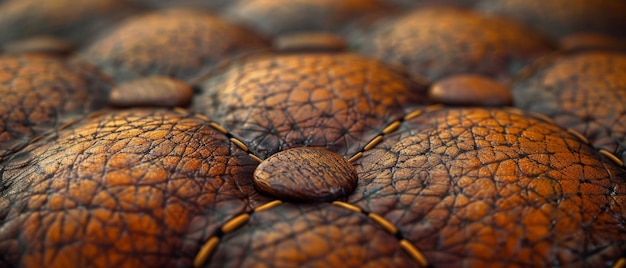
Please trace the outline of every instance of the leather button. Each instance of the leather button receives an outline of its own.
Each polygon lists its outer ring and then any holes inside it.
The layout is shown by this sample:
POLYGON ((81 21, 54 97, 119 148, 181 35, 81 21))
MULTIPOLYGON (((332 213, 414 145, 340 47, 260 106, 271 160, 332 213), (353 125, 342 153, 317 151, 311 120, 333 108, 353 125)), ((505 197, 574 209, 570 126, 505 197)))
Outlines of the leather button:
POLYGON ((327 150, 318 148, 300 147, 276 153, 261 163, 254 172, 254 185, 260 192, 282 199, 305 202, 318 201, 330 201, 349 194, 353 192, 357 183, 357 176, 354 167, 343 157, 327 150))

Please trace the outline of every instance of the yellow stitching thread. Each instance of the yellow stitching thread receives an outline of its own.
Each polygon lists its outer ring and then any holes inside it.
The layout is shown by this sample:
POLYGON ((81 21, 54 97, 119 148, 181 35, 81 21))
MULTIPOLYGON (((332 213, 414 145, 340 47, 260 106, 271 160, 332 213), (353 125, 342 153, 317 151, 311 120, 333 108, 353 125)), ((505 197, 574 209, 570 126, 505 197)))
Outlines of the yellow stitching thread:
POLYGON ((624 166, 624 164, 622 160, 617 157, 617 156, 610 152, 604 149, 600 149, 599 152, 603 155, 607 157, 611 160, 616 164, 620 166, 624 166))
POLYGON ((383 129, 382 134, 388 134, 393 132, 397 130, 401 125, 401 121, 398 120, 391 123, 385 128, 383 129))
POLYGON ((332 204, 336 206, 338 206, 348 210, 350 210, 357 213, 362 213, 362 210, 358 207, 348 203, 339 201, 334 201, 332 204))
POLYGON ((423 267, 427 267, 428 263, 426 259, 422 253, 412 244, 407 240, 406 239, 402 239, 399 243, 400 243, 401 248, 405 250, 407 254, 409 254, 413 259, 417 261, 419 265, 423 267))
POLYGON ((568 127, 567 132, 575 136, 581 141, 586 144, 589 144, 589 140, 579 132, 573 129, 569 128, 568 127))
POLYGON ((193 266, 196 267, 200 267, 206 262, 208 258, 216 247, 219 244, 220 240, 217 236, 213 236, 204 244, 196 256, 193 261, 193 266))
POLYGON ((246 213, 238 216, 230 220, 223 225, 222 225, 221 229, 223 233, 229 233, 233 231, 248 221, 250 217, 250 214, 246 213))
POLYGON ((260 206, 255 209, 254 210, 255 213, 258 212, 264 211, 270 209, 279 205, 282 204, 282 201, 278 200, 275 200, 264 204, 260 206))
POLYGON ((391 234, 396 235, 398 231, 398 229, 392 224, 384 218, 381 216, 375 213, 370 213, 369 212, 368 217, 380 225, 391 234))

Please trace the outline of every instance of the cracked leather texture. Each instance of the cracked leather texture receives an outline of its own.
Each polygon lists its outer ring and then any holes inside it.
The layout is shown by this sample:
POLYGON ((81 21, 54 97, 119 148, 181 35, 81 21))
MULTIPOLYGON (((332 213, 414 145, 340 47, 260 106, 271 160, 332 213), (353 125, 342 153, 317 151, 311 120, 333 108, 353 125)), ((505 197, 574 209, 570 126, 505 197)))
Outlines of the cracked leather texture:
MULTIPOLYGON (((503 80, 535 58, 551 51, 550 45, 536 33, 504 21, 461 10, 426 8, 378 23, 360 44, 374 49, 364 55, 341 53, 308 53, 233 56, 268 47, 264 39, 199 9, 150 10, 113 27, 87 48, 81 47, 80 59, 91 58, 111 79, 79 61, 32 55, 0 59, 0 94, 1 122, 25 122, 26 128, 4 127, 3 155, 0 160, 0 267, 256 267, 261 266, 344 267, 462 267, 507 266, 606 267, 626 261, 626 168, 596 148, 598 140, 590 135, 588 144, 575 132, 549 122, 544 117, 514 108, 459 108, 428 106, 427 89, 432 85, 418 74, 434 78, 460 73, 481 73, 503 80), (350 160, 358 177, 353 193, 325 202, 277 200, 254 187, 254 172, 263 158, 296 147, 322 147, 350 160), (146 108, 100 109, 113 79, 117 82, 159 74, 178 78, 195 90, 190 110, 146 108), (408 56, 417 51, 430 58, 420 63, 408 56), (367 56, 383 57, 391 67, 367 56), (427 50, 414 50, 422 44, 430 44, 427 50), (40 118, 38 125, 23 118, 40 118), (404 73, 397 65, 413 68, 404 73)), ((593 110, 594 127, 615 114, 604 113, 618 106, 622 59, 615 54, 605 55, 590 65, 569 57, 525 70, 528 80, 515 80, 520 83, 541 83, 565 79, 563 97, 592 88, 601 93, 586 93, 585 98, 604 109, 593 110), (544 79, 562 61, 568 63, 552 78, 544 79), (601 92, 605 85, 611 85, 611 95, 601 92), (604 81, 593 80, 601 72, 604 81)), ((544 107, 576 107, 585 112, 590 106, 580 101, 557 101, 531 94, 523 100, 544 107)), ((296 12, 274 9, 267 13, 279 20, 318 13, 316 8, 296 12)), ((295 170, 303 160, 283 153, 278 167, 295 170)), ((335 14, 343 14, 337 6, 351 1, 312 1, 335 14)), ((347 26, 345 21, 324 29, 347 26)), ((361 15, 342 15, 350 20, 361 15)), ((311 19, 311 27, 321 27, 311 19)))
POLYGON ((106 106, 110 85, 109 80, 91 66, 78 62, 67 62, 58 58, 40 55, 23 55, 19 56, 0 56, 0 110, 0 159, 5 156, 25 145, 34 137, 47 131, 53 130, 71 118, 106 106))
POLYGON ((600 155, 596 150, 554 125, 503 110, 469 109, 446 109, 411 120, 397 132, 387 137, 378 147, 366 152, 356 165, 360 183, 348 202, 384 216, 420 249, 434 267, 477 267, 493 265, 500 266, 557 266, 564 265, 597 267, 609 265, 626 250, 626 232, 623 227, 626 217, 623 204, 626 200, 626 171, 600 155))
POLYGON ((626 161, 626 54, 622 53, 600 52, 588 52, 557 57, 546 63, 537 65, 529 74, 521 76, 512 83, 512 88, 516 106, 525 110, 543 114, 553 119, 560 126, 573 129, 586 136, 595 147, 605 149, 626 161), (543 101, 532 101, 539 99, 543 101))
MULTIPOLYGON (((573 136, 554 125, 503 110, 475 108, 434 111, 406 122, 397 133, 389 134, 383 143, 368 151, 356 163, 360 183, 347 201, 382 216, 398 227, 400 233, 420 248, 434 268, 494 264, 547 266, 555 263, 597 266, 612 263, 624 249, 626 234, 621 226, 626 215, 621 207, 626 195, 625 171, 573 136), (497 254, 490 249, 503 248, 497 254)), ((227 140, 224 135, 207 127, 205 121, 161 110, 135 110, 111 113, 81 122, 49 138, 33 144, 14 156, 2 171, 4 187, 2 216, 5 221, 0 246, 9 261, 36 265, 77 263, 87 265, 188 264, 202 242, 228 219, 270 200, 256 193, 250 182, 255 163, 227 140), (31 244, 26 250, 18 246, 19 242, 31 244)), ((334 264, 339 256, 355 256, 349 261, 402 266, 407 264, 405 253, 397 249, 397 240, 361 214, 327 205, 286 204, 261 212, 253 213, 249 222, 225 236, 207 265, 245 266, 260 263, 309 265, 334 264), (297 247, 301 240, 316 241, 313 247, 297 247), (363 246, 363 241, 378 241, 363 246)))
POLYGON ((318 0, 314 1, 300 0, 241 0, 230 7, 226 14, 228 18, 246 25, 267 36, 275 36, 289 33, 309 31, 338 31, 349 22, 369 13, 376 12, 386 9, 382 1, 370 0, 344 0, 340 1, 330 0, 318 0))
POLYGON ((387 0, 386 3, 390 4, 399 8, 413 8, 422 6, 435 5, 442 5, 462 7, 469 7, 473 6, 476 2, 475 0, 387 0))
POLYGON ((410 267, 416 264, 399 247, 396 238, 387 233, 362 214, 335 207, 327 203, 313 205, 307 204, 301 205, 285 204, 269 210, 253 214, 249 222, 240 229, 225 236, 223 241, 216 251, 211 264, 206 267, 367 267, 410 267))
POLYGON ((486 0, 477 5, 477 9, 481 10, 486 13, 506 17, 520 22, 531 27, 535 30, 549 35, 554 38, 562 37, 569 34, 590 32, 599 33, 603 33, 616 36, 626 37, 626 16, 626 2, 622 1, 608 0, 553 0, 549 1, 537 0, 486 0), (545 11, 549 11, 549 16, 545 16, 545 11))
POLYGON ((44 266, 51 267, 190 266, 194 255, 207 237, 231 216, 251 209, 259 203, 269 201, 254 191, 251 178, 256 163, 231 144, 224 135, 212 129, 202 120, 187 117, 165 110, 128 110, 109 113, 82 121, 73 126, 24 149, 2 168, 2 191, 0 218, 3 223, 0 235, 0 264, 19 263, 29 267, 44 266))
POLYGON ((82 44, 110 25, 132 14, 136 11, 135 7, 119 0, 94 0, 84 1, 62 0, 47 1, 31 0, 10 0, 0 4, 0 44, 7 42, 39 35, 55 36, 66 40, 82 44))
POLYGON ((193 79, 209 71, 220 61, 239 54, 267 48, 269 44, 254 33, 239 26, 226 21, 213 14, 201 10, 183 9, 170 9, 146 14, 130 18, 118 26, 112 31, 94 42, 82 52, 82 57, 96 65, 109 74, 117 81, 123 81, 145 76, 156 75, 168 76, 186 81, 193 79))
POLYGON ((362 34, 354 34, 351 40, 352 47, 359 52, 390 64, 404 67, 412 74, 425 76, 433 81, 454 74, 479 74, 499 79, 505 79, 536 58, 551 52, 551 45, 539 35, 519 25, 504 19, 485 17, 468 10, 439 7, 416 9, 404 15, 377 22, 362 34))
POLYGON ((209 116, 215 121, 246 142, 251 151, 263 158, 282 150, 300 146, 322 147, 346 157, 355 153, 392 121, 402 117, 406 106, 426 103, 425 91, 426 86, 375 61, 351 54, 302 54, 300 55, 262 56, 232 64, 222 73, 213 77, 202 84, 203 94, 194 100, 194 110, 209 116))
POLYGON ((179 0, 175 1, 167 0, 128 0, 132 2, 138 3, 152 7, 160 8, 183 7, 205 8, 214 11, 218 11, 227 7, 241 0, 179 0))

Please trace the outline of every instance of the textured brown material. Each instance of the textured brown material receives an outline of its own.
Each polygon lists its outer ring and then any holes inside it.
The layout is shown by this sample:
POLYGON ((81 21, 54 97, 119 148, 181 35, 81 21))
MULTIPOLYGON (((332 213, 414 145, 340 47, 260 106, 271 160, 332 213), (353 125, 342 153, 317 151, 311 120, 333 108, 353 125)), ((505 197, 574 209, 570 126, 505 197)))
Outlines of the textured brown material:
POLYGON ((249 222, 240 229, 225 236, 223 241, 218 247, 207 267, 343 267, 416 267, 416 263, 405 253, 400 248, 397 239, 376 225, 363 214, 357 213, 325 203, 314 205, 304 205, 284 204, 266 211, 253 214, 249 222))
POLYGON ((557 126, 527 117, 498 110, 475 109, 446 109, 428 113, 406 122, 398 132, 388 135, 380 145, 364 153, 363 157, 355 163, 359 177, 359 185, 347 201, 381 216, 397 227, 404 237, 418 247, 433 267, 535 266, 544 267, 553 265, 598 267, 616 261, 626 249, 626 211, 623 205, 626 200, 626 170, 603 157, 593 148, 557 126))
POLYGON ((74 48, 73 45, 59 38, 50 36, 35 36, 27 39, 10 42, 2 46, 2 53, 9 54, 36 53, 42 53, 62 56, 67 55, 72 52, 74 48))
POLYGON ((301 147, 278 152, 262 162, 254 172, 254 184, 257 190, 268 195, 281 199, 303 202, 332 201, 352 193, 357 183, 357 176, 353 166, 343 157, 324 149, 301 147))
POLYGON ((169 76, 187 81, 209 70, 220 61, 240 53, 266 48, 268 44, 253 33, 233 24, 227 22, 214 15, 199 10, 181 9, 171 9, 131 18, 120 25, 114 30, 95 42, 83 52, 83 57, 92 62, 114 77, 118 81, 122 81, 146 76, 157 75, 169 76))
POLYGON ((193 91, 190 86, 183 82, 174 78, 158 77, 150 77, 142 78, 123 83, 113 88, 109 100, 110 105, 121 107, 152 106, 150 107, 165 107, 186 106, 191 102, 193 95, 193 91))
POLYGON ((243 0, 232 6, 228 10, 227 15, 232 19, 247 25, 268 36, 274 36, 289 33, 308 31, 336 31, 352 20, 369 13, 384 10, 386 7, 376 0, 344 0, 340 1, 332 0, 318 0, 314 1, 306 0, 243 0))
POLYGON ((227 137, 209 127, 204 121, 163 110, 129 110, 110 113, 81 122, 50 137, 33 144, 16 154, 2 166, 2 196, 0 200, 0 219, 2 223, 0 234, 0 266, 6 267, 10 263, 33 267, 167 267, 190 266, 194 256, 209 236, 231 218, 244 211, 251 211, 255 206, 269 201, 254 190, 251 179, 256 163, 228 141, 227 137))
POLYGON ((21 56, 0 56, 0 158, 9 154, 29 142, 33 137, 56 128, 72 117, 79 116, 87 112, 106 106, 106 100, 110 89, 110 85, 106 78, 100 75, 93 67, 76 62, 65 62, 55 57, 39 55, 25 55, 21 56))
POLYGON ((449 105, 482 106, 494 107, 501 106, 509 106, 513 103, 511 90, 494 80, 487 77, 475 75, 457 75, 437 81, 429 88, 428 95, 429 99, 433 102, 449 105))
POLYGON ((505 17, 522 22, 527 25, 540 32, 546 33, 555 38, 575 33, 588 32, 603 33, 611 35, 618 35, 626 37, 626 1, 620 0, 552 0, 548 1, 542 0, 484 0, 479 4, 477 8, 489 13, 505 17))
POLYGON ((16 40, 25 39, 32 36, 45 35, 58 37, 76 43, 85 43, 95 36, 99 31, 134 12, 135 8, 127 4, 122 0, 93 0, 85 1, 63 0, 44 1, 38 0, 10 0, 0 3, 0 44, 16 40))
POLYGON ((606 49, 619 50, 626 50, 626 39, 622 39, 609 35, 597 33, 576 33, 565 36, 559 40, 559 45, 561 49, 569 51, 580 50, 606 49))
MULTIPOLYGON (((432 83, 418 76, 417 68, 436 78, 480 74, 502 81, 527 63, 551 50, 541 37, 501 19, 484 18, 469 11, 420 7, 384 18, 380 8, 344 13, 337 7, 353 1, 306 1, 305 9, 288 9, 305 1, 205 0, 118 0, 173 5, 192 3, 211 5, 264 3, 271 21, 281 22, 272 31, 298 26, 299 18, 310 23, 302 28, 328 27, 357 48, 371 46, 389 65, 359 55, 336 52, 252 54, 270 43, 200 8, 171 10, 143 9, 143 14, 120 24, 103 21, 107 31, 83 32, 80 20, 70 24, 80 41, 99 34, 89 48, 77 46, 80 58, 87 58, 91 49, 101 48, 103 72, 115 74, 119 86, 130 80, 152 76, 174 77, 192 86, 195 94, 190 109, 136 108, 90 111, 105 106, 112 81, 87 64, 46 56, 0 57, 0 117, 1 131, 0 154, 0 267, 346 267, 622 267, 626 262, 626 168, 624 164, 624 55, 613 52, 557 53, 525 68, 509 85, 530 94, 515 98, 531 104, 536 113, 514 108, 448 107, 430 102, 426 93, 432 83), (352 193, 324 200, 278 198, 271 194, 309 189, 305 196, 315 194, 311 181, 320 186, 331 184, 349 186, 352 193), (271 162, 279 167, 263 179, 299 182, 284 190, 274 186, 264 194, 255 186, 254 170, 271 162), (319 158, 308 155, 309 148, 328 149, 319 158), (419 60, 424 57, 411 76, 403 70, 419 60), (340 172, 353 166, 356 175, 340 172), (317 170, 325 161, 331 168, 317 170), (331 180, 343 175, 344 182, 331 180)), ((40 0, 23 14, 56 3, 64 3, 61 21, 86 14, 73 8, 86 3, 40 0)), ((34 0, 0 0, 0 7, 34 0)), ((418 2, 465 2, 469 0, 406 0, 418 2)), ((88 21, 109 16, 97 13, 88 21)), ((29 20, 22 20, 24 29, 30 29, 29 20)), ((49 26, 36 19, 31 20, 44 28, 49 26)), ((7 28, 19 32, 20 23, 7 28)), ((543 10, 546 16, 561 10, 543 10)), ((174 97, 163 97, 152 106, 174 97)), ((7 17, 0 9, 0 23, 7 17)))
POLYGON ((435 80, 454 74, 479 74, 503 80, 513 74, 530 61, 549 52, 552 48, 542 37, 516 24, 504 19, 483 17, 470 11, 439 7, 416 9, 403 16, 381 21, 363 34, 353 34, 350 39, 352 47, 366 55, 374 57, 390 64, 404 66, 410 73, 423 76, 435 80))
POLYGON ((215 11, 222 9, 239 1, 245 1, 243 0, 178 0, 174 1, 170 0, 126 0, 128 1, 159 8, 181 7, 185 7, 202 8, 209 9, 215 11))
POLYGON ((312 52, 322 52, 326 51, 329 52, 342 51, 346 50, 347 44, 343 38, 334 34, 326 32, 305 32, 301 33, 282 35, 275 39, 274 44, 275 51, 284 52, 298 53, 312 52))
POLYGON ((606 52, 589 52, 566 56, 558 57, 548 63, 534 67, 532 71, 516 80, 512 87, 516 106, 528 111, 536 112, 550 117, 560 126, 573 129, 586 136, 595 147, 602 148, 617 155, 622 161, 626 161, 626 54, 606 52))
POLYGON ((430 6, 439 5, 465 7, 471 7, 478 1, 474 0, 385 0, 385 2, 396 7, 403 8, 417 8, 425 6, 430 6))
POLYGON ((343 156, 356 152, 385 127, 389 123, 403 115, 403 107, 413 104, 425 103, 425 94, 426 86, 409 79, 406 75, 395 72, 380 63, 350 54, 299 54, 261 57, 234 64, 202 85, 203 93, 194 99, 194 107, 196 111, 208 115, 247 144, 250 150, 262 158, 285 149, 305 146, 326 148, 343 156))

